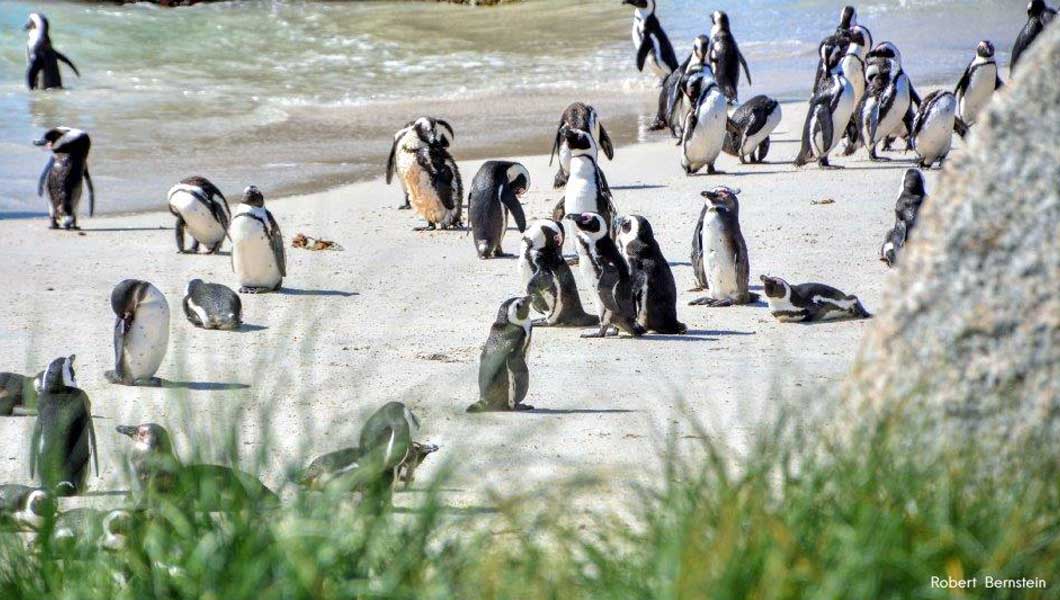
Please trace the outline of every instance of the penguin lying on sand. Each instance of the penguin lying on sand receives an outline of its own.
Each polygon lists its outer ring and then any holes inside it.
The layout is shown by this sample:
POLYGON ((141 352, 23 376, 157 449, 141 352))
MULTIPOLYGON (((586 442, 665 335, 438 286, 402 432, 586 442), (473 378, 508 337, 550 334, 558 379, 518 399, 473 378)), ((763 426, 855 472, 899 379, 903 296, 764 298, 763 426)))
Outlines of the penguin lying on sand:
POLYGON ((183 300, 183 307, 186 318, 195 326, 206 329, 213 329, 236 330, 242 325, 242 311, 241 300, 235 292, 229 288, 220 284, 206 283, 199 279, 194 279, 188 283, 185 296, 183 300))
POLYGON ((770 149, 770 135, 780 123, 782 116, 782 110, 779 102, 764 95, 759 95, 752 98, 735 110, 728 120, 726 135, 723 148, 724 152, 740 159, 741 164, 746 162, 759 163, 764 161, 770 149))
POLYGON ((94 462, 98 477, 98 455, 89 397, 84 391, 78 388, 73 365, 76 356, 72 355, 53 360, 45 371, 38 399, 38 414, 32 435, 31 448, 29 460, 31 476, 39 475, 42 487, 58 495, 67 496, 81 494, 89 468, 90 457, 94 462))
POLYGON ((524 411, 533 410, 533 406, 524 404, 529 385, 529 372, 526 362, 526 356, 532 336, 532 322, 530 318, 531 299, 527 297, 516 297, 502 302, 481 353, 478 379, 479 389, 479 400, 465 409, 471 413, 493 411, 524 411))
POLYGON ((807 283, 792 286, 779 277, 760 276, 771 314, 782 322, 808 322, 842 318, 868 318, 872 315, 866 311, 856 296, 846 294, 832 287, 817 283, 807 283))

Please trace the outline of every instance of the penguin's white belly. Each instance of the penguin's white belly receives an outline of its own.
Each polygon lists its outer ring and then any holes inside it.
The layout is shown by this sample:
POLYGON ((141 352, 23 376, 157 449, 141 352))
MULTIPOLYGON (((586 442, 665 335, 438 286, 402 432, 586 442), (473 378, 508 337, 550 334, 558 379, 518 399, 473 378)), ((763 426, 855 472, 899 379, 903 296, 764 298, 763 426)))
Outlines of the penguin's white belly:
POLYGON ((711 91, 699 107, 698 120, 691 135, 684 144, 684 156, 687 163, 697 169, 715 161, 721 152, 725 141, 727 115, 725 98, 720 92, 711 91))
POLYGON ((179 213, 184 220, 188 231, 195 240, 201 244, 212 246, 222 241, 225 235, 225 229, 214 217, 210 210, 200 201, 188 192, 178 191, 171 196, 169 201, 170 207, 179 213))
POLYGON ((127 377, 135 380, 153 377, 157 371, 165 355, 168 346, 170 315, 168 304, 163 298, 139 303, 130 329, 126 332, 123 343, 123 354, 127 377))
POLYGON ((877 129, 877 135, 875 141, 880 141, 889 136, 899 136, 904 127, 903 119, 908 111, 910 105, 911 99, 908 83, 904 79, 899 85, 895 100, 890 109, 886 114, 880 115, 880 123, 877 129))
POLYGON ((934 103, 920 131, 915 140, 915 149, 925 162, 930 164, 943 157, 949 152, 952 144, 952 138, 956 109, 956 101, 952 95, 948 94, 934 103))
POLYGON ((746 138, 741 149, 741 154, 746 155, 750 153, 758 147, 776 128, 779 124, 782 118, 782 112, 779 103, 776 109, 768 116, 766 124, 755 134, 746 138))
POLYGON ((573 214, 589 212, 598 212, 598 194, 596 166, 593 161, 583 157, 576 157, 571 160, 571 173, 565 191, 564 207, 567 214, 573 214))
POLYGON ((971 125, 975 123, 979 114, 989 102, 994 92, 997 78, 997 71, 996 66, 988 65, 974 69, 967 88, 960 100, 960 116, 966 124, 971 125))
POLYGON ((523 242, 519 257, 519 268, 522 284, 524 290, 533 276, 534 271, 529 259, 527 258, 528 246, 526 242, 523 242))
POLYGON ((579 269, 583 278, 583 284, 588 290, 588 295, 592 300, 593 304, 597 309, 598 314, 602 314, 603 308, 600 302, 597 290, 599 281, 598 276, 592 263, 592 257, 579 241, 577 244, 579 259, 579 269))
POLYGON ((571 167, 571 155, 570 150, 565 141, 560 144, 558 155, 559 154, 560 167, 563 172, 569 175, 571 167))
POLYGON ((235 218, 231 226, 232 250, 232 264, 240 285, 245 287, 274 288, 281 282, 282 277, 268 237, 262 224, 255 219, 249 217, 235 218))
POLYGON ((701 239, 703 251, 703 265, 708 284, 709 292, 713 298, 721 299, 738 295, 739 289, 736 272, 735 256, 726 240, 725 224, 721 219, 708 212, 703 227, 701 239))

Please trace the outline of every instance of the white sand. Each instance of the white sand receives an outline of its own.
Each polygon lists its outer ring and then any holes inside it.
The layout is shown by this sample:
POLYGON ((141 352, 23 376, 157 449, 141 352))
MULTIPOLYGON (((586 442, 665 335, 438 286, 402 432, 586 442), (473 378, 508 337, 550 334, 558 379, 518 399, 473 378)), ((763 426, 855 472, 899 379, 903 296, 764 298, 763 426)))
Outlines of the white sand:
MULTIPOLYGON (((227 256, 182 256, 175 253, 171 216, 165 212, 81 220, 85 235, 48 231, 45 219, 0 221, 0 307, 0 370, 34 373, 54 357, 76 352, 79 383, 92 397, 99 441, 101 477, 89 479, 92 491, 127 489, 122 462, 126 439, 114 432, 114 425, 155 420, 172 430, 179 454, 190 456, 189 437, 217 436, 238 426, 244 460, 251 460, 263 436, 263 417, 273 433, 263 478, 271 487, 282 487, 289 462, 354 443, 361 418, 387 400, 407 401, 424 424, 419 437, 443 446, 420 473, 426 478, 448 458, 458 467, 450 498, 456 504, 481 504, 488 489, 533 490, 550 477, 604 473, 611 491, 656 472, 667 431, 692 435, 681 406, 725 440, 738 444, 786 398, 813 408, 816 388, 834 385, 849 367, 869 321, 805 325, 777 323, 763 305, 714 309, 687 306, 694 281, 689 261, 691 235, 702 203, 699 191, 720 184, 741 188, 741 223, 750 253, 753 290, 763 272, 796 282, 819 281, 858 295, 871 312, 877 307, 889 271, 876 257, 884 232, 891 226, 898 187, 912 155, 890 164, 869 162, 863 150, 851 159, 835 159, 845 170, 794 169, 790 163, 797 151, 804 104, 785 104, 785 119, 774 135, 769 164, 744 166, 725 154, 717 165, 729 175, 685 177, 672 140, 618 148, 614 162, 602 161, 620 211, 647 216, 673 269, 680 291, 679 318, 689 325, 689 335, 597 340, 579 339, 579 329, 536 329, 528 361, 532 377, 527 402, 543 410, 522 414, 466 415, 463 409, 477 398, 478 354, 501 301, 522 292, 515 259, 479 260, 465 232, 413 233, 422 222, 413 212, 395 210, 402 193, 378 180, 282 201, 266 198, 288 240, 299 232, 340 242, 346 252, 288 251, 287 293, 243 297, 246 322, 259 330, 234 333, 203 331, 189 325, 180 308, 186 282, 194 277, 237 287, 227 256), (198 382, 189 389, 128 388, 107 384, 101 374, 112 367, 110 289, 123 278, 149 279, 167 294, 172 312, 170 350, 158 375, 172 381, 198 382), (209 389, 220 382, 249 385, 237 391, 209 389), (810 204, 831 197, 835 204, 810 204)), ((0 418, 0 482, 29 482, 27 454, 33 418, 0 418)), ((560 193, 550 189, 553 173, 546 155, 519 158, 531 171, 534 186, 524 198, 528 217, 547 216, 560 193)), ((459 163, 467 187, 480 162, 459 163)), ((509 253, 518 249, 518 233, 511 229, 503 244, 509 253)), ((541 149, 548 149, 553 132, 542 124, 541 149)), ((217 463, 225 460, 217 443, 205 455, 217 463)), ((106 202, 106 187, 98 184, 101 202, 106 202)), ((162 189, 143 192, 162 198, 162 189)), ((240 190, 226 189, 231 201, 240 190)))

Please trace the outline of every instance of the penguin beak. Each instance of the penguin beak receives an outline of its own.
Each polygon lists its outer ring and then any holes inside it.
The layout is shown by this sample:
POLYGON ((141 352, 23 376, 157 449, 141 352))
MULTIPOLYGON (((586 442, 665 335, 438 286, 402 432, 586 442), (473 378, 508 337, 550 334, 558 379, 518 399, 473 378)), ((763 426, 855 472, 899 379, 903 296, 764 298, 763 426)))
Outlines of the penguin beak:
POLYGON ((115 428, 117 432, 128 437, 133 438, 137 431, 137 427, 133 426, 128 426, 120 425, 115 428))
POLYGON ((29 31, 35 28, 35 25, 31 19, 24 24, 23 30, 25 31, 29 31))
POLYGON ((50 149, 50 142, 47 140, 43 138, 35 140, 34 139, 33 144, 36 146, 46 146, 50 149))

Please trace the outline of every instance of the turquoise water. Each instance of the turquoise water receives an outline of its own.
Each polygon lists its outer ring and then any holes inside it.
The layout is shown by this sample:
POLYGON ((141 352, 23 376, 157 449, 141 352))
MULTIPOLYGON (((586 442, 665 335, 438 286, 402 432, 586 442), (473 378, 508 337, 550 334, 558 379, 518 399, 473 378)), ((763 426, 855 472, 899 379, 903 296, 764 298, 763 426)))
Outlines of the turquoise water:
MULTIPOLYGON (((424 113, 447 117, 458 129, 454 152, 458 159, 548 151, 557 114, 573 99, 588 99, 597 105, 619 143, 645 139, 641 125, 652 109, 653 83, 635 72, 630 38, 631 8, 615 0, 580 2, 540 0, 498 8, 471 8, 432 3, 245 1, 164 10, 153 5, 0 1, 0 201, 0 212, 43 212, 44 201, 35 197, 36 180, 47 157, 29 143, 44 129, 59 124, 84 128, 93 136, 92 166, 99 212, 110 212, 162 207, 167 188, 182 177, 202 173, 231 194, 253 182, 272 196, 321 189, 381 174, 392 132, 408 120, 424 113), (51 19, 53 43, 80 67, 82 79, 64 70, 65 91, 30 94, 24 87, 24 21, 36 9, 51 19)), ((795 0, 705 3, 697 0, 660 1, 659 17, 682 57, 696 34, 709 30, 711 10, 727 10, 756 82, 741 94, 764 93, 787 98, 802 98, 812 81, 817 41, 833 28, 842 2, 795 0)), ((1003 60, 1024 19, 1024 1, 877 0, 859 5, 862 21, 879 41, 890 39, 903 50, 907 69, 916 83, 955 82, 980 39, 993 39, 1003 60)))

